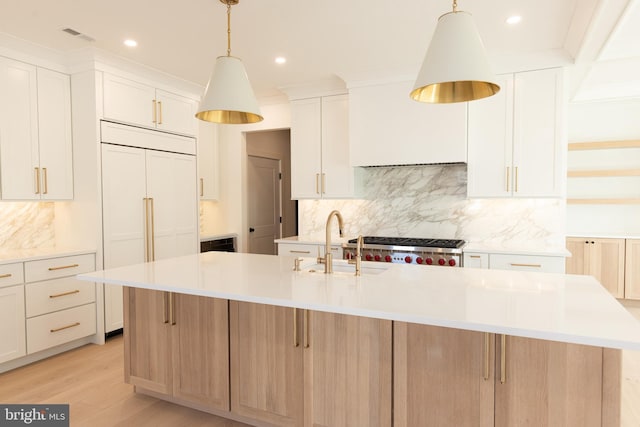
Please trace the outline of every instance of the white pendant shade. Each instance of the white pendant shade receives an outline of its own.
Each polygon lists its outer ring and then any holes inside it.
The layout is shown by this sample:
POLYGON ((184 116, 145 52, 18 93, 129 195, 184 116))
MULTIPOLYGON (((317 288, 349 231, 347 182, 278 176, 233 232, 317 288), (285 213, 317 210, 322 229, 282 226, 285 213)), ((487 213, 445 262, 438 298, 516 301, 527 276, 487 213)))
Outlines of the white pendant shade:
POLYGON ((215 68, 206 88, 199 110, 195 116, 199 119, 215 123, 236 124, 256 123, 263 120, 255 97, 242 61, 238 58, 231 56, 221 56, 216 59, 215 68))
POLYGON ((483 98, 493 95, 501 89, 495 82, 495 77, 491 70, 484 46, 472 18, 471 14, 461 11, 453 11, 440 17, 430 45, 410 96, 416 101, 434 103, 449 103, 469 101, 483 98))

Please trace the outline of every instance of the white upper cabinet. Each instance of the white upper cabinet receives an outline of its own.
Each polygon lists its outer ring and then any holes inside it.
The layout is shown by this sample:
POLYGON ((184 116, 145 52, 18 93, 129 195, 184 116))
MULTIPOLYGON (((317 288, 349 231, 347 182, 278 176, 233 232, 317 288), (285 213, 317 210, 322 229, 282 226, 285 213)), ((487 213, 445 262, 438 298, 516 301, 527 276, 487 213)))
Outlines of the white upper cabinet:
POLYGON ((70 84, 69 76, 16 61, 0 58, 0 163, 2 198, 6 200, 64 200, 73 198, 73 183, 70 84))
POLYGON ((349 140, 350 164, 354 166, 371 166, 467 162, 467 103, 443 104, 427 104, 414 101, 409 96, 413 82, 396 82, 393 83, 349 88, 350 113, 350 133, 349 140))
POLYGON ((192 99, 158 89, 148 85, 117 76, 104 73, 104 118, 108 120, 192 136, 196 135, 197 126, 195 117, 197 102, 192 99))
POLYGON ((347 198, 354 197, 354 168, 349 165, 349 120, 348 95, 336 95, 291 101, 291 119, 292 199, 347 198))
POLYGON ((219 194, 218 138, 217 129, 217 125, 213 123, 199 120, 198 125, 197 155, 199 183, 199 196, 201 200, 219 200, 219 194))
POLYGON ((562 197, 564 192, 563 163, 565 141, 563 135, 564 106, 563 69, 547 69, 500 76, 501 91, 497 95, 469 103, 468 197, 562 197))

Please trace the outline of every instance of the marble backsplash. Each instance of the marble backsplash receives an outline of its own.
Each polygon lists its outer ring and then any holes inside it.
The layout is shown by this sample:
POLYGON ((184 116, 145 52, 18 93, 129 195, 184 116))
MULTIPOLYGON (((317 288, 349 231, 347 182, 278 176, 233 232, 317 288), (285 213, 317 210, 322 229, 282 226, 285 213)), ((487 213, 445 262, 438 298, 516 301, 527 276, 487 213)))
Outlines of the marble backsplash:
POLYGON ((368 235, 412 237, 457 238, 470 242, 498 246, 515 246, 537 248, 564 247, 565 233, 565 201, 561 199, 525 199, 511 198, 489 199, 466 199, 466 164, 368 168, 364 170, 362 199, 340 200, 304 200, 299 202, 299 235, 323 235, 327 216, 331 210, 336 209, 340 211, 345 221, 345 234, 351 236, 359 234, 368 235))
POLYGON ((50 248, 55 246, 55 233, 54 229, 55 207, 53 202, 0 202, 0 250, 50 248))

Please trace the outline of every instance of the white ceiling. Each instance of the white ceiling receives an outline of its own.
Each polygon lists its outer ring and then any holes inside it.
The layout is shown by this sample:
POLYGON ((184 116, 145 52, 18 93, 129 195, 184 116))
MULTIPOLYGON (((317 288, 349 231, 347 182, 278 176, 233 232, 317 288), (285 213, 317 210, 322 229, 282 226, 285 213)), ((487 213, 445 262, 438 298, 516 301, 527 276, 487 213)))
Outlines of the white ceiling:
MULTIPOLYGON (((414 76, 417 72, 439 15, 451 9, 449 0, 242 0, 232 11, 232 54, 242 59, 258 96, 276 95, 282 87, 299 85, 339 77, 349 82, 403 76, 414 76), (284 55, 289 61, 280 67, 274 63, 274 57, 284 55)), ((110 52, 204 86, 209 76, 216 57, 226 53, 226 7, 217 0, 27 0, 0 0, 0 31, 63 52, 75 51, 90 46, 110 52), (61 32, 68 26, 96 40, 88 41, 61 32), (135 38, 140 45, 134 50, 121 44, 125 38, 135 38)), ((458 0, 459 8, 472 13, 496 72, 578 62, 571 90, 578 100, 611 95, 611 88, 631 83, 638 88, 619 91, 626 96, 635 91, 640 96, 640 0, 458 0), (522 22, 513 28, 503 21, 512 14, 522 15, 522 22)))

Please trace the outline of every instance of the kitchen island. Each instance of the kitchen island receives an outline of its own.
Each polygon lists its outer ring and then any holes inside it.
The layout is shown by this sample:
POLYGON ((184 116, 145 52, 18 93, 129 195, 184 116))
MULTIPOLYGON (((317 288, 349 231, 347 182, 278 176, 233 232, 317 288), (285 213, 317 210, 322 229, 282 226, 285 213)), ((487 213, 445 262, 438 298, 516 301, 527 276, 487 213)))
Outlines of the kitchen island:
POLYGON ((619 425, 620 396, 620 349, 640 350, 640 324, 592 277, 491 270, 363 263, 363 276, 355 277, 345 262, 336 262, 335 274, 325 275, 312 258, 302 259, 300 271, 293 271, 293 257, 210 252, 80 275, 82 279, 125 286, 125 375, 138 391, 255 425, 396 426, 437 425, 619 425))

